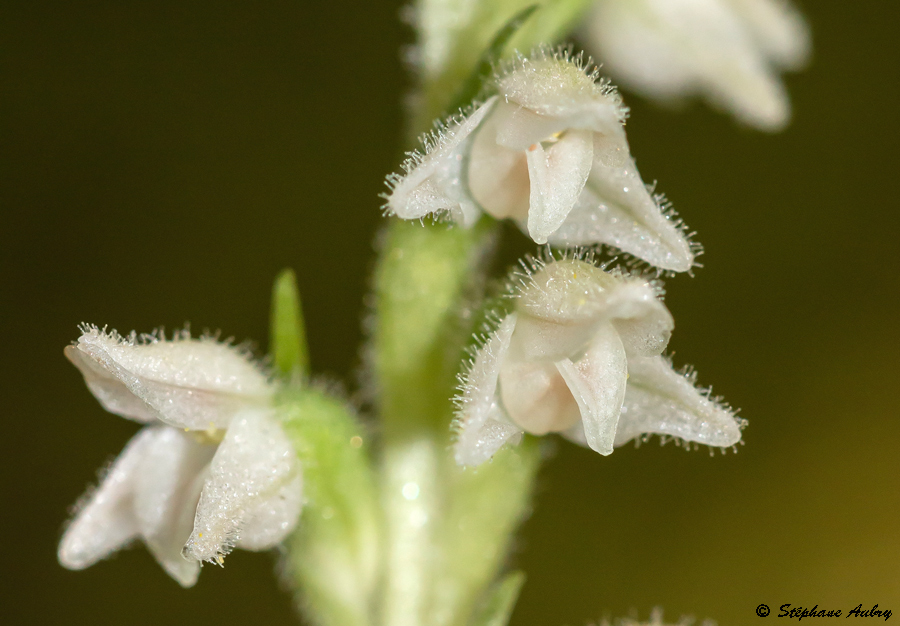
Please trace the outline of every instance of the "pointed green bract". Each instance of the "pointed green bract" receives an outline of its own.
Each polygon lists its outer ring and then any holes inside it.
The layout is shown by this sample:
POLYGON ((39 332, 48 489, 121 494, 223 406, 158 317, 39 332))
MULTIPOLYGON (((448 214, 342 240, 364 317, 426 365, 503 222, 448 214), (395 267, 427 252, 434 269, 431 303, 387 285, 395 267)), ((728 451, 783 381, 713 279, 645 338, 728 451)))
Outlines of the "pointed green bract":
POLYGON ((275 368, 283 376, 297 375, 304 378, 309 374, 309 355, 301 302, 294 272, 290 269, 285 269, 278 275, 273 286, 270 331, 270 351, 275 368))

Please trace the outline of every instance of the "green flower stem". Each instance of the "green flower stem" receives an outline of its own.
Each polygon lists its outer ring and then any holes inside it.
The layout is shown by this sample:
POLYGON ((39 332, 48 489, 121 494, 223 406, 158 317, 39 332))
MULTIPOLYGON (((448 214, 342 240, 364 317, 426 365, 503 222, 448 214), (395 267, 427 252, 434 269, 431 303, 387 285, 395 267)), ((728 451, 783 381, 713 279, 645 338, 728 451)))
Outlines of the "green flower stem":
MULTIPOLYGON (((534 480, 540 464, 540 451, 536 441, 527 438, 521 446, 504 448, 495 455, 491 462, 477 468, 463 470, 453 464, 444 471, 448 481, 446 507, 439 532, 442 539, 439 552, 441 559, 434 586, 435 591, 430 626, 466 626, 483 598, 485 589, 494 581, 507 555, 513 535, 529 510, 534 480)), ((506 617, 508 618, 515 600, 513 595, 506 617)))
POLYGON ((455 378, 464 355, 463 347, 471 331, 464 306, 474 274, 491 240, 491 228, 483 223, 469 229, 396 221, 389 226, 375 278, 376 303, 373 342, 373 365, 378 392, 378 405, 383 429, 382 502, 387 525, 386 572, 381 623, 396 626, 423 624, 429 611, 435 577, 433 553, 440 540, 437 533, 444 498, 443 471, 449 439, 455 378))
POLYGON ((500 452, 493 462, 473 471, 458 468, 449 453, 452 397, 476 316, 467 304, 478 296, 479 267, 491 240, 491 227, 483 223, 470 230, 396 221, 391 224, 376 275, 376 323, 373 339, 373 359, 383 431, 382 502, 386 523, 385 579, 380 623, 393 626, 465 626, 482 594, 500 569, 512 535, 529 504, 532 481, 538 465, 538 452, 534 444, 500 452))
MULTIPOLYGON (((381 427, 382 449, 378 492, 365 454, 348 443, 360 437, 358 426, 340 404, 324 395, 297 388, 283 405, 289 416, 285 423, 303 463, 309 499, 289 548, 288 568, 304 592, 313 619, 324 626, 465 626, 471 622, 499 626, 507 621, 522 581, 515 574, 486 594, 502 566, 512 536, 527 511, 540 455, 534 442, 500 452, 490 464, 466 472, 457 467, 449 453, 453 394, 474 318, 472 309, 485 276, 480 266, 493 238, 493 221, 486 218, 471 229, 393 220, 387 229, 376 271, 370 364, 381 427)), ((419 79, 421 91, 416 109, 411 111, 410 130, 417 135, 445 112, 461 94, 477 93, 489 75, 489 67, 503 55, 560 37, 589 0, 547 0, 534 12, 523 11, 535 0, 462 1, 458 0, 418 0, 419 34, 423 63, 419 79)), ((305 343, 292 339, 302 335, 302 318, 292 280, 285 278, 276 284, 274 325, 276 367, 284 374, 306 365, 305 343), (293 346, 287 353, 276 349, 281 344, 293 346)))
POLYGON ((408 437, 411 431, 440 431, 443 435, 449 424, 450 410, 449 399, 454 395, 463 349, 471 330, 466 322, 465 296, 473 294, 472 277, 492 240, 490 223, 487 219, 470 229, 453 228, 443 225, 393 220, 389 227, 375 278, 376 295, 373 364, 379 393, 378 402, 385 437, 388 441, 408 437))
POLYGON ((303 468, 305 502, 299 526, 287 542, 286 572, 299 589, 303 607, 314 623, 323 626, 369 626, 373 624, 374 606, 381 564, 381 519, 372 461, 368 454, 364 430, 344 404, 322 391, 292 385, 279 395, 278 410, 285 430, 294 445, 303 468))

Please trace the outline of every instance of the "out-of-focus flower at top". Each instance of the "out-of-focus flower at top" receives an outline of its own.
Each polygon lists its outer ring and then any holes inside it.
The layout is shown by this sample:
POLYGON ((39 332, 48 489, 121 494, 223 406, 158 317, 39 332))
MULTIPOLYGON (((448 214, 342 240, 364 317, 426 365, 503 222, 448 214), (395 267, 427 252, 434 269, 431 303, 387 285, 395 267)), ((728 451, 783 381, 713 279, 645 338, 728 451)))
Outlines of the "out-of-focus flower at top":
POLYGON ((779 76, 782 70, 800 70, 808 60, 811 47, 809 29, 801 14, 786 0, 596 0, 584 30, 586 44, 603 64, 603 68, 622 86, 656 99, 675 100, 694 94, 702 94, 718 107, 728 110, 745 123, 766 131, 778 131, 790 121, 790 102, 779 76))
POLYGON ((477 351, 467 373, 463 376, 456 420, 456 461, 462 465, 478 465, 491 457, 507 440, 515 440, 522 432, 539 435, 555 432, 605 455, 630 440, 646 434, 658 434, 715 447, 731 447, 740 440, 743 421, 696 389, 692 377, 677 373, 662 355, 674 325, 670 314, 660 300, 656 286, 643 279, 605 271, 583 260, 567 259, 547 263, 537 262, 519 285, 515 311, 505 317, 477 351))
POLYGON ((469 226, 482 211, 498 219, 511 218, 537 243, 560 246, 611 245, 665 270, 688 271, 694 263, 694 250, 667 204, 645 186, 631 156, 623 125, 627 111, 613 87, 565 52, 540 49, 529 57, 520 56, 496 77, 494 88, 499 93, 465 115, 441 126, 425 140, 425 155, 414 153, 404 164, 405 175, 390 176, 386 210, 405 219, 419 219, 429 214, 447 213, 456 221, 469 226))
POLYGON ((238 348, 208 338, 192 339, 185 331, 168 340, 161 334, 125 337, 86 325, 78 341, 64 350, 67 357, 81 371, 91 392, 109 412, 146 424, 107 471, 98 488, 87 493, 61 540, 58 556, 61 564, 71 569, 83 569, 104 558, 139 537, 166 571, 185 588, 195 584, 203 560, 222 564, 224 556, 234 547, 260 551, 277 545, 297 525, 302 501, 302 477, 296 454, 278 422, 271 401, 274 389, 263 372, 238 348))

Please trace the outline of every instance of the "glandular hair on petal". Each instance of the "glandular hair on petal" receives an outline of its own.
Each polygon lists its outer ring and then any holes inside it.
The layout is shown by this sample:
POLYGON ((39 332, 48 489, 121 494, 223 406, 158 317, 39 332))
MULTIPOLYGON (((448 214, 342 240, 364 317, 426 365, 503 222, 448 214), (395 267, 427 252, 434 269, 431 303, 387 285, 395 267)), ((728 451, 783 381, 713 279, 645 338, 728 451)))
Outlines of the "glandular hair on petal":
POLYGON ((643 434, 657 434, 714 447, 727 448, 739 443, 746 421, 736 417, 732 410, 696 387, 694 374, 686 375, 675 371, 669 361, 661 356, 642 358, 629 359, 629 377, 623 410, 616 436, 617 446, 643 434))
POLYGON ((408 154, 408 158, 402 164, 403 174, 396 173, 389 175, 385 181, 390 191, 382 197, 386 199, 385 211, 403 219, 420 219, 428 215, 440 216, 445 214, 467 226, 471 226, 478 217, 478 213, 470 209, 475 206, 466 187, 464 169, 470 137, 495 104, 496 98, 492 98, 437 125, 434 131, 422 138, 424 152, 415 151, 408 154))
POLYGON ((461 378, 460 393, 455 399, 457 410, 453 426, 455 433, 454 455, 457 463, 464 466, 476 466, 488 460, 508 441, 515 441, 523 429, 513 424, 500 406, 497 392, 500 370, 509 348, 510 340, 516 326, 516 314, 504 318, 477 351, 468 369, 461 378))

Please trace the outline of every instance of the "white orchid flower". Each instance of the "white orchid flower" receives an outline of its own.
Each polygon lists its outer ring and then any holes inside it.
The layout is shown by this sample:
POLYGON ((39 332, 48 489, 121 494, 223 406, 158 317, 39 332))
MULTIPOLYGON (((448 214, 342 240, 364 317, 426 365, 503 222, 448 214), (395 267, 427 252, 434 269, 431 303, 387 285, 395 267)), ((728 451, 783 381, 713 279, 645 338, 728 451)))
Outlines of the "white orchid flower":
POLYGON ((662 355, 674 325, 670 314, 660 300, 657 288, 643 279, 608 273, 583 260, 567 259, 545 264, 538 262, 522 282, 515 311, 504 318, 475 355, 469 371, 464 375, 458 400, 456 458, 460 465, 477 465, 488 459, 506 442, 526 433, 537 435, 557 432, 604 455, 637 436, 654 433, 717 447, 731 447, 739 441, 743 421, 696 389, 692 379, 676 372, 662 355))
POLYGON ((297 525, 302 501, 301 469, 294 450, 270 408, 274 387, 241 349, 209 339, 193 339, 185 332, 168 341, 161 335, 123 337, 85 325, 82 336, 64 352, 83 375, 90 390, 109 412, 147 424, 127 445, 94 492, 89 492, 62 538, 58 554, 61 564, 71 569, 83 569, 104 558, 139 537, 167 572, 184 587, 195 585, 203 559, 220 564, 232 547, 261 551, 277 545, 297 525))
POLYGON ((564 53, 540 49, 530 57, 520 57, 495 79, 498 94, 474 110, 470 116, 454 120, 425 141, 426 154, 414 153, 404 166, 407 175, 390 177, 387 211, 406 219, 418 219, 430 214, 448 212, 454 220, 469 226, 482 211, 498 219, 511 218, 537 243, 564 246, 605 244, 619 248, 665 270, 688 271, 694 264, 694 249, 671 212, 644 184, 630 154, 623 124, 627 112, 614 88, 564 53))
POLYGON ((594 8, 586 23, 585 38, 593 53, 603 61, 605 69, 623 86, 657 99, 670 100, 701 93, 718 107, 728 110, 745 123, 763 130, 778 131, 790 120, 790 102, 779 76, 780 71, 801 69, 808 60, 810 49, 809 29, 800 13, 786 0, 595 0, 594 8))

